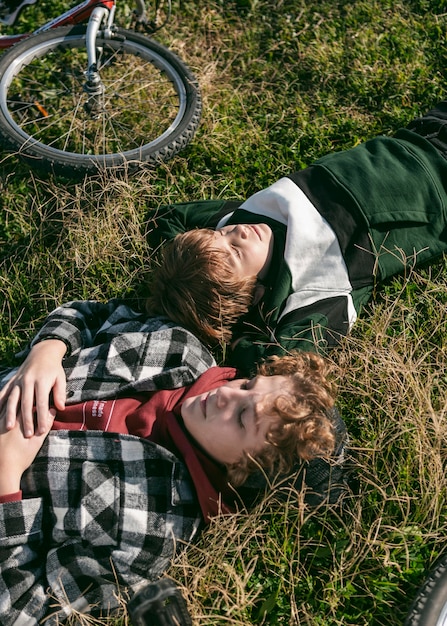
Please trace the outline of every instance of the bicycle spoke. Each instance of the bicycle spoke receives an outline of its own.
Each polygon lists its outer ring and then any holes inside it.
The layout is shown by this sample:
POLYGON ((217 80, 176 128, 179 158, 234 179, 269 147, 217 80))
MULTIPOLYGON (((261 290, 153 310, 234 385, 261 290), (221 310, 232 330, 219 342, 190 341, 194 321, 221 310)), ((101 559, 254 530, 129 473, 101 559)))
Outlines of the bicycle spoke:
MULTIPOLYGON (((83 155, 82 166, 94 168, 94 159, 100 164, 102 158, 138 160, 164 146, 176 151, 190 137, 198 122, 197 111, 200 111, 200 99, 195 100, 193 109, 187 107, 187 94, 190 78, 187 71, 171 52, 145 37, 122 31, 126 35, 106 41, 98 40, 98 47, 101 51, 98 58, 99 76, 104 92, 96 95, 87 92, 85 86, 86 80, 87 56, 85 48, 85 30, 78 29, 73 36, 68 28, 61 35, 46 33, 34 39, 35 46, 24 44, 10 75, 0 86, 0 96, 6 104, 9 118, 22 139, 21 146, 34 146, 35 151, 51 150, 74 156, 83 155), (179 131, 178 126, 186 113, 191 120, 179 131)), ((62 153, 51 158, 56 160, 63 158, 62 153)), ((162 157, 168 153, 163 149, 162 157)))

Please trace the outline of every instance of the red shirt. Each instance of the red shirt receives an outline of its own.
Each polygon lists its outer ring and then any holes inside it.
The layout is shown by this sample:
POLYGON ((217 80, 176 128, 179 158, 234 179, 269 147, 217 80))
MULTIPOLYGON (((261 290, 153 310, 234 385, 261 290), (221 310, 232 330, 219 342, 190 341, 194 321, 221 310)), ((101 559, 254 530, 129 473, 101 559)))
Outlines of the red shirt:
MULTIPOLYGON (((181 405, 184 400, 220 386, 236 377, 236 370, 232 368, 213 367, 208 370, 193 384, 179 389, 158 391, 129 398, 122 398, 101 401, 95 400, 67 406, 64 411, 58 411, 52 427, 53 430, 99 430, 139 436, 161 445, 183 459, 193 480, 203 515, 206 521, 220 511, 227 512, 234 510, 235 496, 234 491, 228 486, 225 467, 207 455, 184 428, 181 416, 181 405)), ((0 503, 8 501, 4 498, 20 499, 21 493, 0 497, 0 503)))

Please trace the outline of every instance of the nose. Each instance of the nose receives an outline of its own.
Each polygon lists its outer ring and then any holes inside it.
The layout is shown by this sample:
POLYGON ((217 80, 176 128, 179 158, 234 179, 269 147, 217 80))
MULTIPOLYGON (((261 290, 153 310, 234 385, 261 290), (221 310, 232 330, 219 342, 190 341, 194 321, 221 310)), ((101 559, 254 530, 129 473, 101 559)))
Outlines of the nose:
POLYGON ((229 393, 230 389, 225 387, 226 386, 222 386, 217 389, 215 393, 216 399, 216 403, 219 409, 220 408, 224 408, 230 399, 230 395, 229 393))
POLYGON ((229 226, 223 228, 222 231, 225 235, 229 235, 231 237, 235 237, 238 239, 247 239, 249 235, 248 230, 246 226, 241 224, 229 226))
POLYGON ((242 239, 247 239, 248 237, 248 230, 246 226, 239 224, 237 227, 237 233, 240 237, 242 239))
POLYGON ((215 393, 216 399, 216 406, 220 409, 224 409, 228 407, 231 407, 234 402, 236 402, 240 394, 240 390, 232 387, 228 387, 224 385, 218 388, 215 393))

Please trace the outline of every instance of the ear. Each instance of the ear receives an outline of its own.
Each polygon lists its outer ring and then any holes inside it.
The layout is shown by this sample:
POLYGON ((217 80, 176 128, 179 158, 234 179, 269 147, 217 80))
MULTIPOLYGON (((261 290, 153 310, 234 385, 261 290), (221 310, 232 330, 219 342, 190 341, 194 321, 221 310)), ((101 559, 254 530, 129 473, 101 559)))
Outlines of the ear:
POLYGON ((254 306, 258 304, 264 295, 265 293, 265 288, 262 284, 258 282, 256 285, 254 292, 252 304, 254 306))

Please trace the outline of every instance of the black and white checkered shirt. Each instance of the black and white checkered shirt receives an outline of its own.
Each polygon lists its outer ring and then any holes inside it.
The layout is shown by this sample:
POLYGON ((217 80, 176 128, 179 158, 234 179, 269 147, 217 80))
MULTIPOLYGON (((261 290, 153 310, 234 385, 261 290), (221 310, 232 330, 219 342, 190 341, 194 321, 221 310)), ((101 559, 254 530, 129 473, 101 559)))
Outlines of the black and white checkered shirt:
POLYGON ((24 500, 0 505, 0 623, 4 626, 35 626, 47 617, 45 624, 54 625, 64 620, 67 615, 90 612, 95 615, 119 608, 119 595, 131 594, 151 580, 158 578, 167 568, 179 544, 190 541, 196 533, 202 519, 191 480, 184 464, 166 449, 140 438, 97 431, 79 432, 58 431, 50 433, 35 461, 25 474, 22 483, 24 500))
MULTIPOLYGON (((67 350, 63 363, 67 378, 67 401, 71 404, 86 400, 105 399, 118 396, 128 396, 143 392, 174 389, 192 384, 201 374, 216 364, 210 352, 193 334, 165 318, 148 316, 134 310, 121 300, 112 300, 106 303, 91 301, 80 301, 70 302, 54 310, 48 317, 43 326, 32 341, 31 345, 48 338, 56 338, 66 342, 67 350)), ((25 350, 20 356, 27 355, 25 350)))
MULTIPOLYGON (((194 488, 185 465, 165 448, 136 437, 95 431, 81 432, 51 432, 42 449, 22 480, 23 500, 0 504, 0 623, 4 626, 36 625, 45 619, 45 624, 57 624, 76 612, 98 613, 112 611, 119 606, 119 594, 134 592, 142 585, 157 578, 166 570, 180 540, 187 542, 195 535, 202 519, 194 488)), ((49 338, 59 338, 67 344, 67 353, 63 363, 67 378, 67 400, 71 403, 189 385, 215 363, 211 354, 191 333, 165 319, 146 317, 119 300, 104 303, 86 301, 67 303, 51 313, 30 345, 49 338)), ((12 370, 0 377, 0 389, 12 370)))

